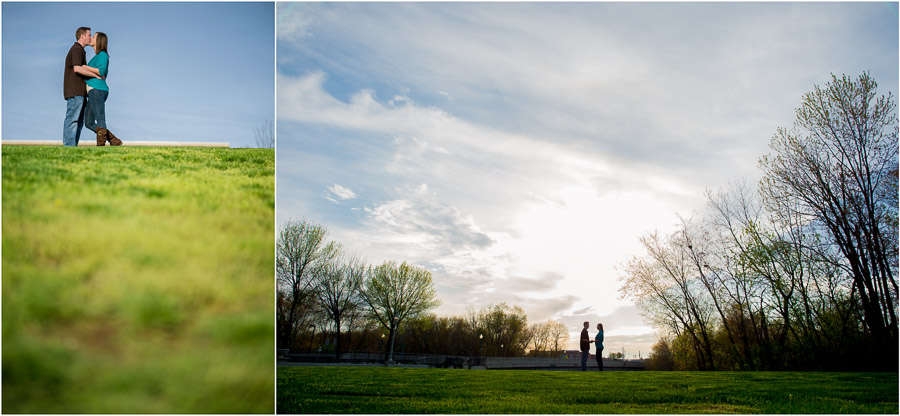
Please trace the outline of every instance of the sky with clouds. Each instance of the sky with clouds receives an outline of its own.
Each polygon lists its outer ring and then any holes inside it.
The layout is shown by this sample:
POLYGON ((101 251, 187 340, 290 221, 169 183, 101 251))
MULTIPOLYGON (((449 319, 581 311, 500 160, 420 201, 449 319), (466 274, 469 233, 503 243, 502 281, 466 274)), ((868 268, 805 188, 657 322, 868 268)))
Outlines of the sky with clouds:
MULTIPOLYGON (((255 131, 261 124, 275 119, 275 3, 114 2, 93 3, 81 2, 2 2, 2 138, 21 140, 62 140, 62 128, 66 107, 62 92, 64 58, 75 41, 75 30, 82 25, 107 34, 110 59, 108 82, 110 92, 106 105, 107 126, 122 140, 161 141, 227 142, 233 147, 255 147, 255 131)), ((85 49, 88 61, 94 56, 93 49, 85 49)))
POLYGON ((278 3, 277 8, 277 223, 301 218, 326 224, 332 238, 375 265, 389 259, 419 264, 431 271, 442 303, 436 312, 453 316, 502 302, 523 307, 532 323, 552 319, 566 323, 576 341, 583 320, 605 323, 607 351, 649 352, 657 336, 630 302, 619 298, 618 267, 640 252, 639 237, 653 231, 669 232, 679 220, 704 209, 703 192, 743 179, 753 183, 761 176, 757 164, 777 127, 790 125, 803 93, 829 81, 831 73, 855 76, 870 70, 881 92, 898 94, 898 19, 896 3, 456 3, 278 3))

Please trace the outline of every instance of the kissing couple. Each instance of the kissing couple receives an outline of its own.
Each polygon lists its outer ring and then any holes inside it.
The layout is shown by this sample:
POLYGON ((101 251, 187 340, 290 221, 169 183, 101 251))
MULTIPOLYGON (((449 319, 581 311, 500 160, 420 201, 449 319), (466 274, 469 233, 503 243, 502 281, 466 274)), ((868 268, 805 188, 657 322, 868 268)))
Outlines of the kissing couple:
POLYGON ((97 32, 92 36, 90 27, 80 27, 75 32, 76 41, 66 56, 64 79, 64 98, 67 102, 63 134, 63 145, 68 146, 78 146, 82 125, 96 133, 97 146, 104 146, 107 141, 113 146, 119 146, 124 143, 106 128, 105 103, 109 94, 109 88, 106 81, 108 75, 109 57, 107 50, 108 38, 105 33, 97 32), (95 55, 89 62, 85 63, 86 58, 84 48, 89 45, 94 49, 95 55))

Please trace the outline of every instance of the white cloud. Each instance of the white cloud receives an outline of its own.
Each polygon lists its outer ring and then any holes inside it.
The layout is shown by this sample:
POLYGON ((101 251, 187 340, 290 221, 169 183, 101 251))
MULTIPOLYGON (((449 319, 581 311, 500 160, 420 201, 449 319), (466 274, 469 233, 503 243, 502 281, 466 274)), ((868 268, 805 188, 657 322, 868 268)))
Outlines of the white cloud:
POLYGON ((333 202, 339 202, 334 199, 330 196, 333 196, 340 200, 348 200, 356 198, 356 194, 351 190, 338 184, 334 184, 326 190, 331 194, 325 197, 333 202))
POLYGON ((429 191, 426 184, 413 187, 409 186, 399 191, 407 198, 384 202, 372 208, 366 208, 371 227, 383 236, 392 236, 399 241, 413 241, 419 245, 418 249, 428 253, 428 257, 422 257, 421 261, 450 255, 465 250, 480 250, 488 247, 495 242, 482 231, 471 215, 464 215, 458 208, 439 202, 434 194, 429 191))

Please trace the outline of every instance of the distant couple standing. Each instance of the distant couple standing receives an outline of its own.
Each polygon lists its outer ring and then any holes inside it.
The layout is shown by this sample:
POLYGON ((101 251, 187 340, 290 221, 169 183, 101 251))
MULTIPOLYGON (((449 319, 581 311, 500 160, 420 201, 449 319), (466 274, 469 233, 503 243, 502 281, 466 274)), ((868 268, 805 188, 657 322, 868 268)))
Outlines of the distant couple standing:
POLYGON ((107 129, 105 115, 105 103, 108 97, 109 91, 106 79, 108 73, 109 57, 107 50, 108 40, 107 35, 101 32, 91 35, 91 29, 87 27, 80 27, 75 32, 76 41, 67 54, 65 62, 64 86, 64 97, 67 103, 62 143, 66 146, 78 146, 82 125, 96 133, 97 145, 104 146, 107 141, 113 146, 122 145, 122 141, 107 129), (87 45, 93 47, 95 55, 87 64, 84 49, 87 45))
POLYGON ((590 353, 590 343, 596 343, 596 359, 599 367, 599 371, 603 371, 603 363, 602 358, 604 334, 603 333, 603 327, 602 323, 598 323, 597 326, 598 333, 593 341, 591 341, 588 332, 589 322, 585 320, 581 334, 580 347, 582 353, 581 366, 581 371, 587 371, 587 363, 590 353))

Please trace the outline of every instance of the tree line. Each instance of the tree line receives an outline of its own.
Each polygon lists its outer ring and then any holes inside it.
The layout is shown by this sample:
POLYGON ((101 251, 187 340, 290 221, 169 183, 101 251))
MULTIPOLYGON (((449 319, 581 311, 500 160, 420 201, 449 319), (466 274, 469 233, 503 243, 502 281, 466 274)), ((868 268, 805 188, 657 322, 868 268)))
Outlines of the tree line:
POLYGON ((434 289, 431 273, 423 267, 391 261, 378 265, 369 265, 338 243, 327 240, 328 231, 325 226, 304 220, 290 220, 280 228, 277 243, 277 323, 277 345, 281 348, 322 348, 335 354, 336 360, 343 351, 385 352, 386 356, 396 347, 398 351, 409 353, 481 356, 551 356, 565 350, 569 340, 569 334, 565 325, 551 320, 529 325, 524 309, 503 303, 469 311, 463 316, 442 317, 428 311, 440 304, 434 289))
POLYGON ((877 97, 875 81, 866 72, 856 79, 832 76, 832 81, 804 95, 793 128, 779 128, 769 143, 772 152, 758 161, 764 177, 755 189, 744 183, 707 193, 707 209, 697 218, 683 219, 672 235, 649 234, 640 239, 646 254, 631 259, 622 269, 620 292, 637 303, 648 317, 666 334, 654 347, 648 366, 656 369, 819 370, 897 369, 898 361, 897 285, 898 255, 898 141, 897 108, 891 95, 877 97))

